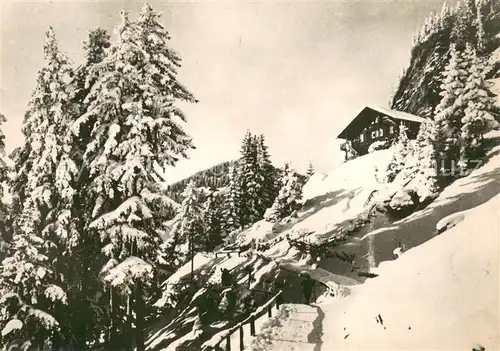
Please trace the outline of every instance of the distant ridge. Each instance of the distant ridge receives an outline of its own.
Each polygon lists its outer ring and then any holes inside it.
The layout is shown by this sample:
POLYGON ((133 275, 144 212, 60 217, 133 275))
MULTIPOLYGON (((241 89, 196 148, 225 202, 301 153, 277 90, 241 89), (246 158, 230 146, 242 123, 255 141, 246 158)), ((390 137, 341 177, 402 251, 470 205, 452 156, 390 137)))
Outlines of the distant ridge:
POLYGON ((182 193, 188 183, 193 179, 197 187, 214 188, 218 189, 227 186, 229 182, 229 168, 233 161, 225 161, 207 169, 199 171, 192 175, 168 186, 167 191, 172 199, 177 202, 182 202, 182 193))

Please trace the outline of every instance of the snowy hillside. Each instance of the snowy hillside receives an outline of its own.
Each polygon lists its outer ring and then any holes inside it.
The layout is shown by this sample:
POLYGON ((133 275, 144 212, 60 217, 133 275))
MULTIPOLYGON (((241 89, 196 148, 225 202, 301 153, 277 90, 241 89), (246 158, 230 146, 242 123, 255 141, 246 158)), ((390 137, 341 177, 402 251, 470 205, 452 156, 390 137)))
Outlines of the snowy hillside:
POLYGON ((353 291, 352 295, 343 300, 329 304, 325 302, 321 307, 325 314, 324 329, 332 332, 325 333, 323 340, 325 349, 361 350, 374 349, 439 349, 456 350, 471 349, 479 344, 491 351, 500 347, 499 330, 499 276, 498 255, 499 239, 498 235, 500 199, 499 194, 486 203, 469 211, 462 222, 425 244, 405 252, 398 260, 382 265, 377 271, 380 277, 367 282, 353 291))
MULTIPOLYGON (((324 287, 317 290, 319 294, 327 289, 339 296, 348 294, 346 287, 358 284, 357 280, 335 274, 311 264, 311 258, 301 254, 284 239, 286 236, 314 242, 324 241, 339 235, 367 210, 367 201, 373 191, 381 188, 376 178, 376 167, 384 169, 390 158, 390 150, 382 150, 343 164, 325 176, 317 175, 312 177, 304 189, 304 207, 291 222, 274 224, 261 220, 237 236, 236 243, 240 245, 250 244, 254 238, 266 248, 257 250, 250 250, 239 256, 233 253, 217 255, 209 254, 205 255, 199 254, 194 258, 194 273, 200 282, 219 284, 221 269, 229 269, 241 286, 248 285, 248 278, 245 272, 246 267, 252 267, 255 281, 251 283, 250 288, 258 288, 267 280, 274 280, 282 272, 287 271, 295 275, 305 270, 324 287)), ((171 349, 184 343, 196 342, 196 336, 189 327, 194 323, 195 309, 186 308, 176 319, 163 326, 159 324, 153 328, 146 348, 153 350, 169 344, 171 349)), ((166 289, 162 299, 157 303, 157 307, 170 303, 172 297, 179 293, 175 286, 189 278, 191 267, 189 262, 162 284, 166 289)), ((297 287, 292 278, 287 278, 295 288, 285 294, 285 302, 300 301, 300 293, 297 301, 297 287)), ((206 292, 201 288, 190 301, 195 306, 197 298, 206 292)), ((226 323, 214 324, 214 331, 219 329, 223 330, 230 325, 226 323)))
MULTIPOLYGON (((381 330, 385 334, 376 336, 381 348, 388 348, 392 341, 399 347, 407 345, 418 347, 445 346, 468 342, 486 343, 492 328, 479 305, 477 312, 467 310, 467 305, 453 313, 444 311, 454 311, 456 301, 484 295, 484 303, 496 306, 490 295, 499 291, 491 288, 496 284, 493 250, 499 245, 490 236, 498 230, 499 220, 497 214, 500 186, 500 132, 491 132, 488 137, 491 148, 480 168, 446 188, 435 201, 425 208, 402 220, 392 221, 383 216, 372 219, 358 231, 351 231, 336 248, 335 252, 345 252, 356 257, 357 270, 336 258, 326 258, 317 261, 293 247, 288 239, 298 238, 309 243, 324 242, 343 235, 359 218, 364 219, 371 206, 370 194, 385 187, 377 181, 377 175, 386 167, 391 155, 391 150, 378 151, 345 163, 325 175, 315 174, 304 187, 304 207, 291 222, 273 224, 262 220, 238 235, 236 242, 240 244, 251 244, 254 239, 263 247, 251 249, 240 255, 198 255, 195 259, 195 274, 199 280, 219 284, 221 268, 228 268, 241 286, 249 284, 244 268, 253 267, 255 280, 250 287, 259 288, 268 279, 274 280, 285 272, 290 285, 285 294, 285 303, 300 303, 300 288, 289 275, 307 272, 320 284, 317 291, 318 310, 313 313, 316 329, 339 331, 323 335, 321 342, 330 349, 365 349, 371 346, 363 343, 381 330), (435 327, 451 333, 462 327, 463 320, 470 311, 472 318, 486 318, 480 334, 471 334, 469 339, 438 339, 425 326, 425 311, 435 327), (491 218, 485 230, 471 238, 469 229, 476 226, 474 219, 491 218), (392 261, 399 242, 404 243, 406 250, 400 259, 392 261), (360 285, 365 279, 358 275, 359 270, 380 276, 360 285), (407 324, 405 331, 414 331, 415 337, 406 343, 401 324, 407 324), (430 311, 444 299, 450 304, 441 304, 440 316, 436 317, 430 311), (417 344, 423 333, 429 333, 428 344, 417 344), (471 255, 465 250, 475 242, 480 242, 471 255), (481 282, 481 266, 491 273, 481 282), (396 318, 402 309, 408 309, 403 321, 396 318), (388 331, 390 327, 398 336, 393 339, 388 331), (470 285, 468 281, 478 281, 481 285, 470 285), (379 313, 384 325, 376 322, 379 313), (437 233, 454 226, 436 238, 437 233), (463 296, 455 295, 461 291, 469 291, 463 296), (478 254, 483 250, 487 246, 484 257, 478 254), (476 293, 473 289, 489 287, 476 293)), ((169 349, 185 344, 200 345, 197 333, 193 330, 195 311, 193 306, 165 327, 156 326, 147 343, 150 351, 176 340, 169 349)), ((164 283, 173 286, 189 277, 190 267, 189 263, 164 283)), ((306 348, 315 347, 291 329, 268 333, 275 335, 295 335, 306 348)), ((279 321, 273 328, 297 328, 296 322, 279 321)), ((226 330, 232 323, 225 322, 212 325, 214 332, 226 330)), ((267 345, 274 350, 289 349, 290 340, 282 344, 267 345)), ((192 303, 205 292, 202 288, 192 299, 192 303)), ((262 327, 265 333, 265 321, 261 321, 257 329, 262 327)), ((231 343, 238 343, 238 337, 236 332, 231 343)), ((258 349, 260 341, 258 336, 254 343, 258 349)), ((160 303, 167 303, 168 292, 160 303)), ((314 331, 308 327, 303 326, 310 334, 314 331)))

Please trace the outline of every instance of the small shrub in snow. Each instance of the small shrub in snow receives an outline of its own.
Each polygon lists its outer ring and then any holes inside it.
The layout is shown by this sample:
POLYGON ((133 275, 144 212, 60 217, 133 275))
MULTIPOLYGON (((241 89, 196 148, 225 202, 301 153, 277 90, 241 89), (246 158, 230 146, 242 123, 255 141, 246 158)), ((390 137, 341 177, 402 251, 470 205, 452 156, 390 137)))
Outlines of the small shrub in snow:
POLYGON ((368 153, 372 153, 376 151, 381 150, 387 149, 390 145, 390 141, 388 140, 378 140, 380 141, 376 141, 371 144, 368 149, 368 153))
POLYGON ((406 192, 404 188, 401 187, 394 195, 391 200, 389 205, 391 209, 395 210, 399 210, 414 205, 414 203, 410 195, 406 192))

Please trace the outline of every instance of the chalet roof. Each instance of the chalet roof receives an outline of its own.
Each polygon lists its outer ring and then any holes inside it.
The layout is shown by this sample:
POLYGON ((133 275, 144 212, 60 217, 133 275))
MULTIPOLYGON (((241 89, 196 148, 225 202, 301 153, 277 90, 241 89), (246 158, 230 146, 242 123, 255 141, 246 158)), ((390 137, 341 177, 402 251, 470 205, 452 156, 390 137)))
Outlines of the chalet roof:
POLYGON ((348 139, 348 135, 356 134, 378 116, 381 114, 390 117, 394 119, 403 120, 420 123, 424 122, 424 118, 415 115, 400 111, 393 110, 377 106, 369 105, 362 109, 358 114, 339 134, 336 138, 344 139, 348 139))

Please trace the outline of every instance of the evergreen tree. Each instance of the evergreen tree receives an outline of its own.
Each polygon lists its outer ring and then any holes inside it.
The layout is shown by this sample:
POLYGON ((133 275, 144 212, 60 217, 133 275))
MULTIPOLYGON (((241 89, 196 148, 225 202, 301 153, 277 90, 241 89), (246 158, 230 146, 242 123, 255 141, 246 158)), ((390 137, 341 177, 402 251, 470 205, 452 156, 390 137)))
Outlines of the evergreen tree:
MULTIPOLYGON (((6 251, 6 242, 10 241, 11 231, 8 224, 9 220, 8 216, 9 214, 9 209, 7 205, 3 202, 4 194, 4 187, 7 187, 8 177, 9 168, 6 161, 5 146, 5 136, 3 132, 0 128, 0 263, 3 258, 6 251)), ((5 116, 0 112, 0 126, 1 127, 6 120, 5 116)))
MULTIPOLYGON (((113 268, 120 267, 124 269, 122 281, 106 279, 111 288, 112 309, 111 314, 116 318, 118 296, 114 295, 116 291, 131 291, 133 304, 136 329, 135 342, 138 350, 144 349, 144 302, 148 295, 145 285, 151 271, 156 274, 163 241, 158 233, 157 219, 163 217, 157 202, 171 203, 160 191, 160 186, 153 176, 155 163, 164 168, 168 165, 174 165, 179 158, 186 156, 187 149, 192 148, 191 138, 184 132, 178 120, 185 121, 185 116, 175 104, 179 101, 195 102, 194 98, 176 79, 176 69, 180 64, 180 57, 168 47, 169 34, 158 21, 159 15, 146 5, 136 22, 128 21, 128 13, 122 12, 122 24, 117 28, 118 40, 109 50, 105 58, 90 69, 87 81, 96 79, 86 99, 88 103, 87 112, 80 117, 73 130, 79 130, 81 125, 90 121, 95 121, 91 126, 91 139, 86 146, 83 159, 92 180, 88 187, 87 203, 92 204, 88 232, 100 238, 103 252, 109 260, 101 273, 109 278, 113 268), (127 265, 134 262, 138 264, 143 275, 136 275, 126 269, 127 265), (134 286, 121 287, 123 281, 134 286)), ((118 330, 131 327, 131 321, 125 325, 117 320, 113 320, 111 344, 118 341, 118 330)))
POLYGON ((439 31, 443 31, 450 27, 450 26, 452 22, 452 14, 451 9, 447 6, 446 2, 444 2, 439 16, 439 31))
POLYGON ((437 146, 439 171, 440 176, 447 177, 452 170, 453 164, 458 159, 460 147, 461 121, 464 114, 464 109, 462 96, 467 74, 467 64, 452 44, 450 51, 450 59, 445 68, 443 82, 441 86, 442 90, 440 94, 442 98, 435 110, 435 117, 437 133, 436 142, 437 146))
POLYGON ((261 188, 261 186, 257 180, 258 175, 257 162, 257 151, 256 138, 248 131, 247 131, 243 140, 241 150, 241 156, 238 164, 237 173, 237 179, 239 187, 240 197, 239 208, 240 216, 240 225, 244 227, 249 224, 256 222, 259 218, 258 207, 258 199, 261 188))
POLYGON ((483 17, 481 11, 482 4, 479 0, 476 3, 476 24, 477 32, 476 36, 477 36, 476 40, 477 44, 477 49, 479 53, 483 53, 485 51, 486 47, 486 39, 487 41, 485 30, 484 31, 483 17))
POLYGON ((79 243, 79 231, 73 219, 78 215, 74 212, 75 178, 77 169, 70 157, 65 139, 69 132, 68 128, 74 117, 74 108, 70 83, 73 75, 73 71, 67 57, 59 51, 53 30, 50 28, 46 35, 44 50, 45 65, 38 73, 37 83, 24 120, 23 132, 25 136, 25 142, 15 154, 15 176, 12 182, 14 221, 14 232, 9 255, 1 264, 1 283, 8 298, 1 301, 10 312, 2 316, 2 327, 16 319, 23 328, 17 332, 17 339, 29 342, 32 348, 55 348, 72 343, 71 332, 71 325, 68 321, 68 307, 67 288, 72 283, 71 262, 72 253, 79 243), (8 305, 12 302, 16 307, 12 309, 8 305))
MULTIPOLYGON (((71 151, 73 160, 78 167, 78 182, 79 186, 75 195, 75 211, 81 215, 74 220, 81 229, 81 250, 77 250, 73 255, 72 274, 79 283, 75 284, 72 289, 72 299, 74 303, 74 309, 71 319, 75 336, 75 348, 80 349, 87 347, 87 341, 91 345, 99 339, 102 333, 101 323, 105 318, 103 309, 99 305, 99 301, 88 297, 101 289, 101 282, 96 279, 105 261, 101 254, 101 247, 99 238, 94 235, 88 235, 88 231, 83 229, 90 225, 92 206, 87 202, 88 188, 92 181, 84 156, 88 144, 93 138, 91 134, 93 125, 96 121, 97 115, 91 115, 81 123, 77 120, 73 125, 74 129, 72 134, 66 141, 67 146, 71 151)), ((73 84, 75 91, 73 100, 77 108, 78 114, 85 116, 90 103, 86 98, 97 81, 97 77, 91 73, 95 66, 103 61, 110 46, 110 37, 106 30, 100 28, 96 28, 89 31, 87 40, 83 43, 84 55, 84 63, 77 68, 73 84)))
POLYGON ((204 250, 207 244, 206 240, 203 236, 204 232, 203 223, 203 209, 199 200, 199 194, 193 180, 187 186, 183 194, 184 199, 180 209, 174 220, 174 224, 171 233, 173 245, 175 248, 175 252, 181 255, 180 263, 183 263, 189 259, 195 252, 204 250))
POLYGON ((291 215, 301 207, 299 202, 302 198, 302 183, 299 179, 294 169, 287 163, 284 168, 287 171, 282 180, 282 186, 271 208, 266 211, 264 218, 269 222, 277 222, 291 215))
POLYGON ((226 235, 233 231, 241 227, 240 222, 240 189, 238 184, 237 173, 237 161, 230 166, 229 171, 229 183, 228 187, 227 192, 224 198, 223 211, 222 215, 223 217, 223 230, 226 235))
POLYGON ((392 157, 390 162, 387 167, 386 174, 386 182, 391 183, 401 171, 404 167, 408 155, 411 151, 410 149, 409 140, 407 134, 407 128, 402 122, 399 126, 399 133, 393 145, 392 152, 392 157))
POLYGON ((311 162, 309 162, 309 164, 306 174, 306 178, 307 180, 311 178, 311 176, 315 174, 315 171, 313 166, 311 162))
POLYGON ((223 197, 217 193, 215 189, 212 189, 204 205, 203 214, 204 229, 206 234, 205 237, 204 249, 207 251, 213 251, 214 248, 222 243, 223 235, 223 197))
MULTIPOLYGON (((493 110, 494 100, 490 95, 484 79, 484 67, 474 49, 468 50, 470 63, 470 73, 463 91, 463 99, 466 106, 464 115, 461 120, 462 125, 461 130, 461 160, 466 163, 466 160, 472 160, 484 156, 483 135, 498 125, 491 112, 493 110)), ((462 167, 468 167, 465 163, 462 167)))
POLYGON ((259 218, 262 218, 265 212, 273 203, 280 188, 276 188, 276 172, 271 162, 267 146, 265 143, 265 135, 261 135, 256 139, 257 149, 257 182, 260 186, 257 196, 258 204, 257 211, 259 218))
POLYGON ((475 15, 474 0, 460 0, 455 10, 455 19, 452 30, 451 35, 451 40, 456 46, 458 50, 463 50, 467 43, 474 44, 476 43, 476 29, 474 25, 475 15))
POLYGON ((435 145, 437 135, 434 120, 426 119, 420 126, 419 132, 416 139, 416 146, 413 150, 411 157, 409 157, 402 172, 404 173, 405 179, 406 189, 411 189, 419 198, 420 203, 424 203, 436 197, 439 191, 436 159, 437 155, 435 145))
POLYGON ((97 77, 88 75, 95 64, 102 62, 106 55, 106 51, 110 46, 110 37, 107 31, 101 28, 96 28, 89 31, 87 40, 83 42, 84 56, 84 63, 76 69, 74 82, 75 88, 75 102, 81 105, 79 113, 83 114, 87 105, 84 100, 89 93, 97 78, 97 77))

